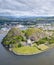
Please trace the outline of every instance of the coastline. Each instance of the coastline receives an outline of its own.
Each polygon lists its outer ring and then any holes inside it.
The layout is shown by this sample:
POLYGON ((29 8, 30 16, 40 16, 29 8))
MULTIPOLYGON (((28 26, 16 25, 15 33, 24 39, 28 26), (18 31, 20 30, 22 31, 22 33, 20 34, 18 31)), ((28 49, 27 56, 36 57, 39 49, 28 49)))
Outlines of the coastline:
POLYGON ((26 54, 16 53, 15 51, 11 50, 12 51, 8 50, 11 52, 15 55, 20 56, 27 56, 34 55, 46 52, 50 49, 54 47, 50 47, 50 48, 43 50, 40 52, 35 53, 31 54, 26 54))
MULTIPOLYGON (((17 55, 35 55, 35 54, 38 54, 47 51, 50 47, 49 47, 46 45, 48 48, 46 48, 44 49, 45 46, 43 46, 40 44, 41 46, 38 47, 37 45, 37 48, 38 50, 35 49, 35 50, 33 50, 35 48, 33 47, 33 49, 32 49, 31 48, 29 49, 27 48, 27 49, 25 48, 25 50, 22 51, 23 50, 17 49, 17 48, 15 49, 15 48, 6 47, 5 44, 4 47, 5 47, 10 50, 8 50, 17 55), (30 52, 32 50, 33 52, 30 52), (19 52, 19 50, 21 51, 19 52), (26 52, 27 50, 28 52, 26 52), (40 47, 40 48, 39 48, 40 47), (17 50, 16 49, 17 49, 17 50), (29 51, 28 51, 29 50, 29 51)), ((23 48, 20 48, 23 49, 23 48)), ((44 45, 45 45, 45 44, 44 45)), ((50 46, 50 45, 49 45, 50 46)))

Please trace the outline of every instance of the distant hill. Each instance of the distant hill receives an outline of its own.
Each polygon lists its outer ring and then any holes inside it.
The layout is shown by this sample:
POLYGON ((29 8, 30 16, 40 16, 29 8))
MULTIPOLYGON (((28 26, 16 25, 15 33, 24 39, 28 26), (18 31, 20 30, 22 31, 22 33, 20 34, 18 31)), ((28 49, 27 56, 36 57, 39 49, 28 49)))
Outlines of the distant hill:
POLYGON ((26 24, 24 25, 29 24, 30 24, 43 23, 50 23, 54 22, 54 16, 50 17, 38 17, 34 16, 30 17, 24 16, 20 17, 10 16, 0 16, 0 23, 4 22, 2 23, 7 22, 7 23, 10 22, 8 23, 13 22, 19 22, 21 24, 26 24))

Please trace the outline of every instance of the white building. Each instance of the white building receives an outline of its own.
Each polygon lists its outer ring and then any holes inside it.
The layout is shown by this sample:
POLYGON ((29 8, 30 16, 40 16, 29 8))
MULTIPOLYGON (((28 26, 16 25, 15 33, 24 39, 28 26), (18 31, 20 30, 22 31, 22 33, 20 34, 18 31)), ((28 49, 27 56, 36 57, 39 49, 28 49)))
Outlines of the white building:
POLYGON ((0 29, 3 31, 9 31, 10 29, 5 27, 0 29))
POLYGON ((42 24, 43 23, 39 24, 36 24, 37 29, 38 28, 42 28, 44 30, 54 30, 54 25, 53 27, 50 23, 46 23, 42 24))
POLYGON ((22 25, 16 25, 16 28, 21 28, 25 26, 22 25))
POLYGON ((32 41, 29 39, 27 39, 27 45, 31 46, 32 45, 32 41))
POLYGON ((19 24, 14 27, 18 28, 22 30, 26 30, 27 28, 27 26, 21 25, 19 24))

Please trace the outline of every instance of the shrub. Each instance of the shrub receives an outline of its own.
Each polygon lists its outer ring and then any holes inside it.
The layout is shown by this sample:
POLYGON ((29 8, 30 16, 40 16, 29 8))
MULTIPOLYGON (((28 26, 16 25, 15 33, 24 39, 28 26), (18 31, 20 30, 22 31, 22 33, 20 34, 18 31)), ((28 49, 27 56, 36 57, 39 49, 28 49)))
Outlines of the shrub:
POLYGON ((28 37, 37 33, 43 31, 37 28, 29 28, 28 30, 27 28, 25 35, 26 33, 27 38, 28 37))
POLYGON ((54 39, 50 39, 49 41, 49 45, 50 44, 54 43, 54 39))
POLYGON ((48 38, 46 37, 44 38, 43 38, 36 42, 37 45, 46 43, 48 40, 48 38))
POLYGON ((33 47, 37 47, 37 44, 35 43, 32 44, 33 47))
POLYGON ((20 42, 18 45, 18 48, 22 47, 22 44, 20 42))

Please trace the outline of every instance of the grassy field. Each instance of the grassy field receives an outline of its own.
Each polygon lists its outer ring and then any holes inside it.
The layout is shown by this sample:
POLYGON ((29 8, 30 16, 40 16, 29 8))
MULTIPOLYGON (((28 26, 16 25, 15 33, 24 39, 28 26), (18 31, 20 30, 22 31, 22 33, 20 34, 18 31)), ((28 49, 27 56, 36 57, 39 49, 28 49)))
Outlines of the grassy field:
POLYGON ((43 44, 42 44, 37 47, 24 46, 19 48, 18 47, 14 48, 12 48, 12 50, 15 54, 24 55, 29 55, 36 54, 42 52, 47 49, 49 48, 49 47, 43 44))
POLYGON ((27 55, 39 53, 42 51, 40 50, 35 47, 23 46, 25 47, 17 48, 12 48, 13 52, 15 52, 17 54, 22 54, 23 56, 23 54, 27 55))
POLYGON ((43 44, 39 45, 38 48, 42 49, 40 50, 45 50, 49 48, 49 47, 43 44))

